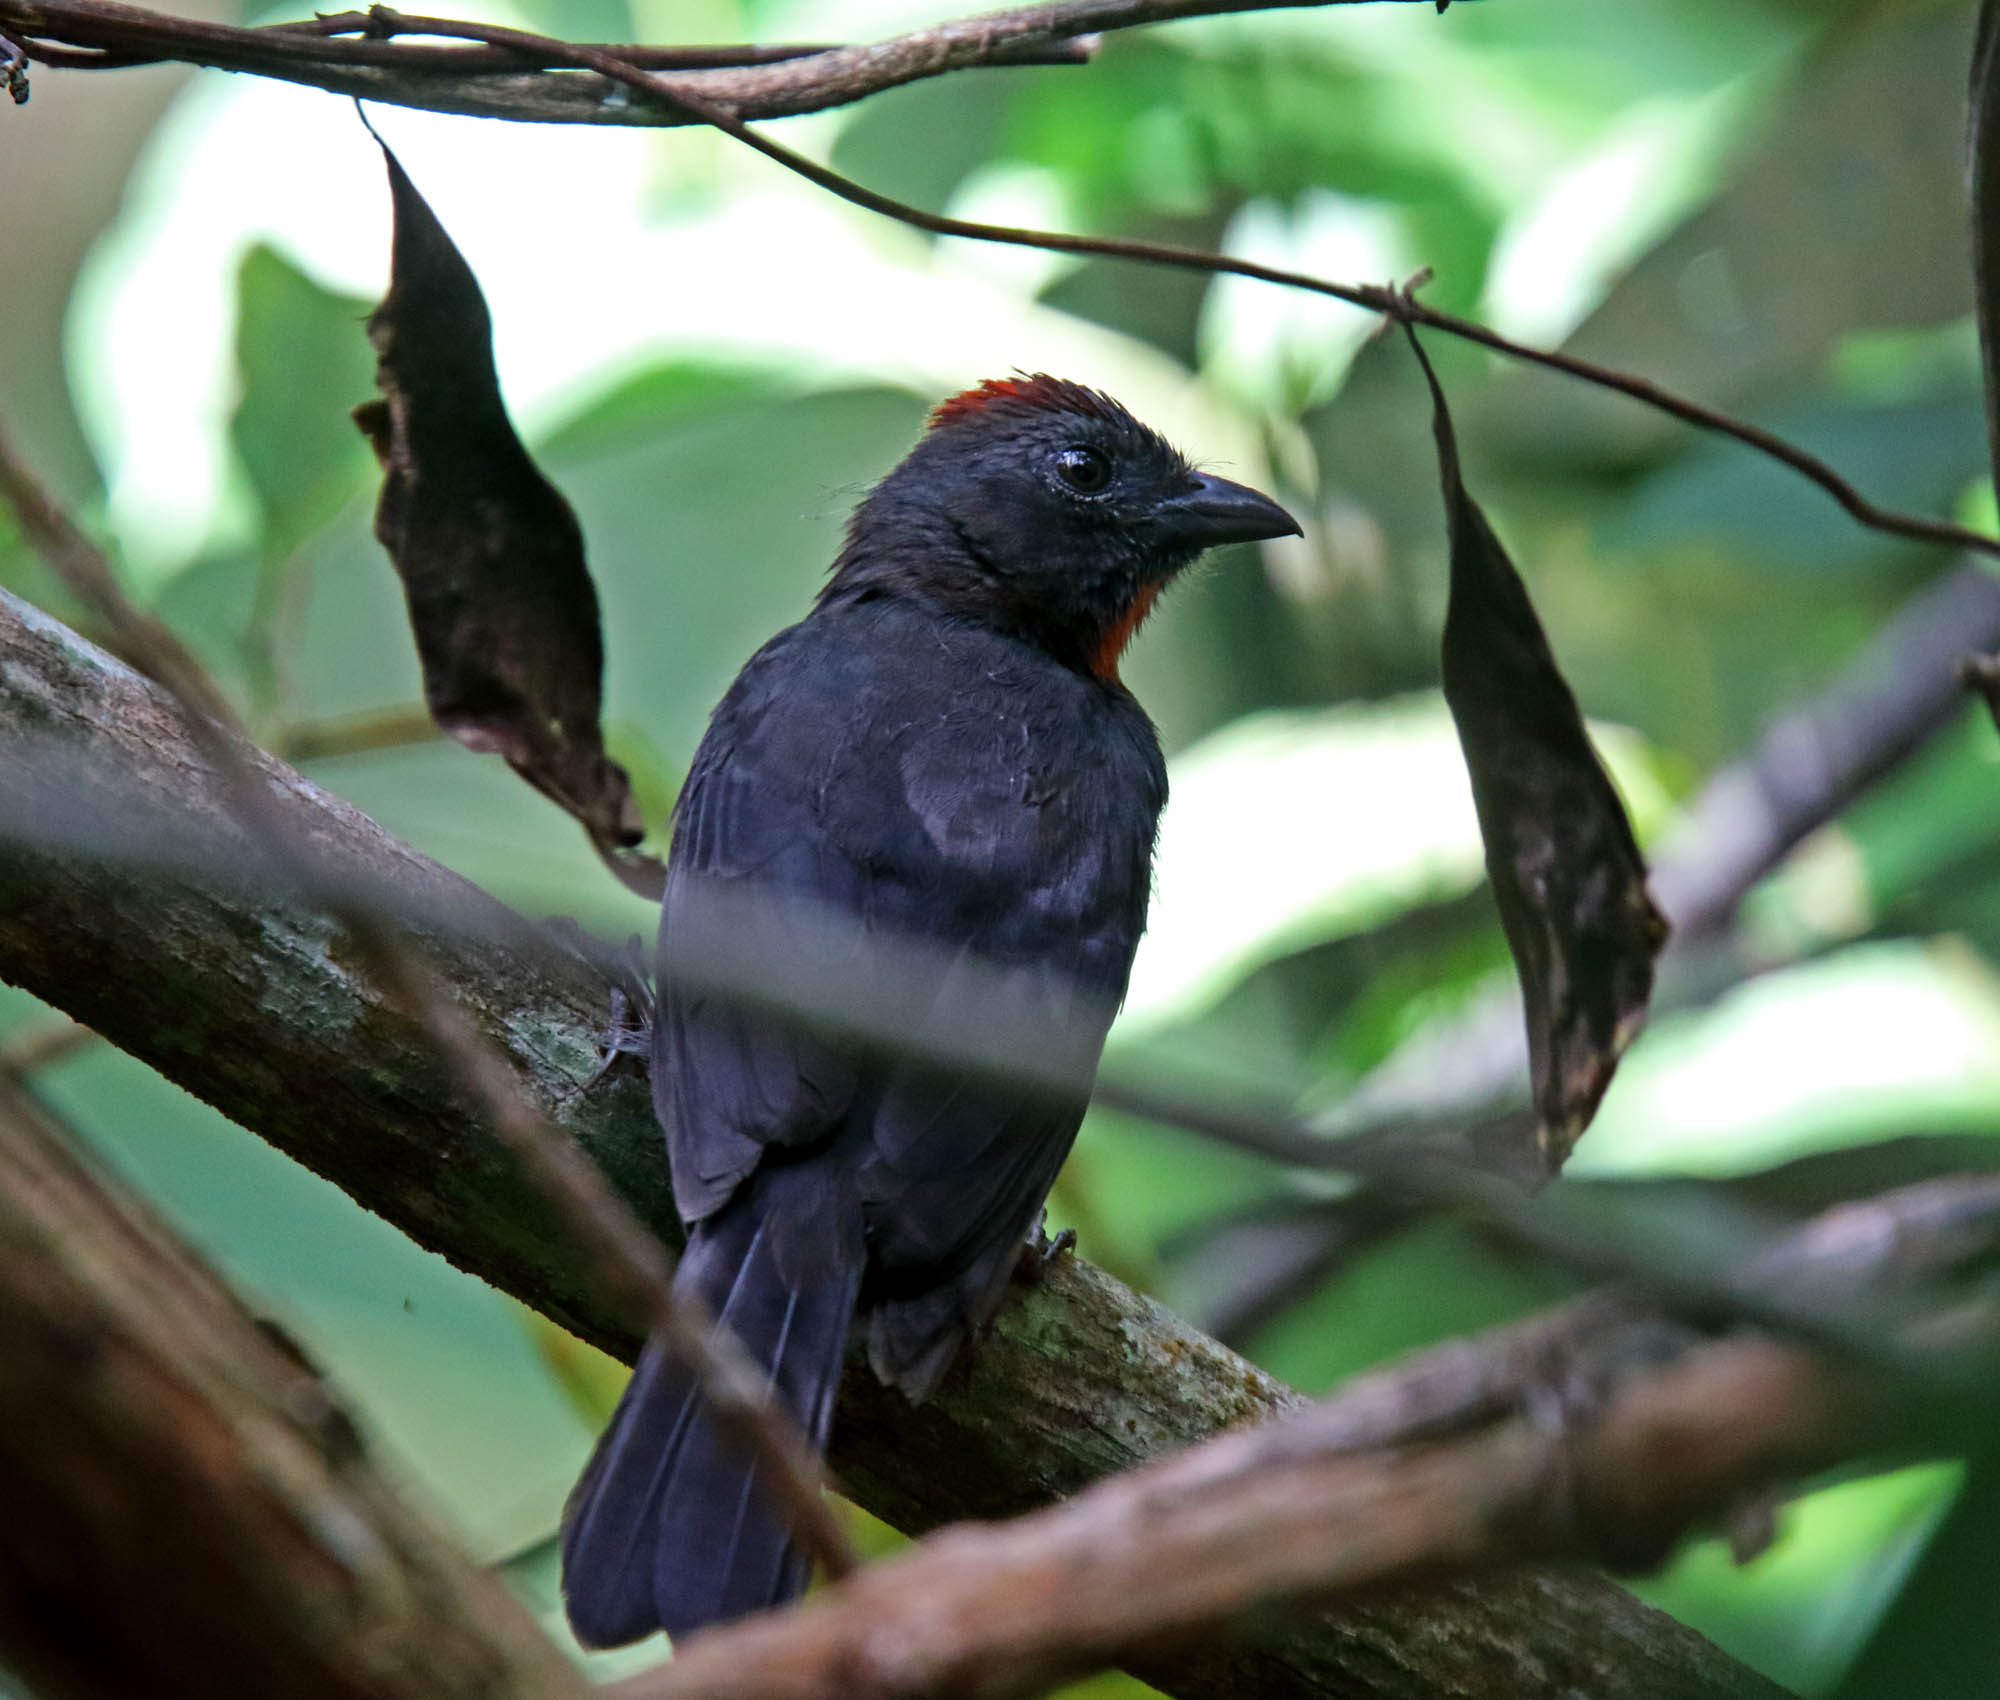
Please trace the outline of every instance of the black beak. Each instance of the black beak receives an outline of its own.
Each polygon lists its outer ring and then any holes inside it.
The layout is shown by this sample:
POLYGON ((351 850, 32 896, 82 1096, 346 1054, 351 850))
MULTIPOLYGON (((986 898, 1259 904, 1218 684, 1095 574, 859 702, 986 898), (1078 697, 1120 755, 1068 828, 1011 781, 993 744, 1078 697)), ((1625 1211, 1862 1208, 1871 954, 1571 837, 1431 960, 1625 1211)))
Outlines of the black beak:
POLYGON ((1230 543, 1262 540, 1288 535, 1304 535, 1298 521, 1276 502, 1249 487, 1206 474, 1193 474, 1187 488, 1159 505, 1153 517, 1161 531, 1171 542, 1198 549, 1230 543))

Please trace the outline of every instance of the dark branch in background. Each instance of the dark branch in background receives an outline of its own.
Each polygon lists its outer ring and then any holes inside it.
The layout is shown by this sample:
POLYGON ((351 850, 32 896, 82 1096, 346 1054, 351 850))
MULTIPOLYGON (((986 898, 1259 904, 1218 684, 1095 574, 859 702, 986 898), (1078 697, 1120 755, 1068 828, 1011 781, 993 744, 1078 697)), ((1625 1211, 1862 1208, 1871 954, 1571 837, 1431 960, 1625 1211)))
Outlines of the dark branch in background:
MULTIPOLYGON (((1285 269, 1169 245, 1039 231, 944 217, 876 193, 749 128, 744 119, 787 115, 844 104, 903 82, 987 63, 997 43, 1045 43, 1084 32, 1255 9, 1226 0, 1052 0, 1052 4, 968 19, 867 47, 842 48, 762 67, 657 76, 620 57, 620 50, 569 43, 529 32, 373 8, 348 27, 380 37, 413 34, 473 41, 523 55, 528 63, 595 73, 614 86, 612 97, 594 92, 584 112, 525 99, 503 109, 491 99, 490 79, 474 81, 479 100, 434 75, 377 86, 383 73, 364 67, 307 64, 299 57, 320 39, 267 31, 240 31, 254 41, 285 40, 270 62, 232 66, 340 92, 428 110, 528 119, 708 124, 843 200, 931 234, 1255 279, 1326 296, 1409 325, 1427 327, 1619 393, 1699 429, 1731 438, 1787 466, 1819 487, 1856 521, 1881 532, 2000 558, 2000 541, 1956 524, 1879 507, 1819 457, 1753 424, 1669 391, 1648 380, 1569 355, 1514 342, 1482 324, 1428 307, 1396 286, 1338 283, 1285 269), (642 98, 614 102, 619 88, 642 98)), ((50 40, 196 63, 215 63, 214 49, 185 40, 182 31, 216 29, 99 0, 0 0, 0 27, 23 35, 34 57, 47 59, 50 40)), ((561 89, 569 79, 562 71, 539 71, 524 80, 537 91, 561 89)))
POLYGON ((45 1700, 121 1700, 144 1693, 213 1700, 277 1694, 311 1700, 583 1700, 587 1687, 495 1577, 470 1564, 403 1507, 400 1490, 375 1472, 351 1420, 309 1364, 247 1314, 160 1222, 79 1163, 73 1136, 40 1101, 0 1078, 0 1471, 8 1510, 0 1520, 0 1658, 45 1700))
POLYGON ((770 1397, 767 1377, 699 1307, 673 1289, 668 1254, 571 1139, 558 1132, 518 1089, 507 1066, 415 949, 390 911, 343 879, 277 804, 255 749, 209 707, 220 695, 184 647, 131 608, 108 563, 37 485, 0 433, 0 489, 20 506, 30 537, 65 584, 128 641, 133 661, 171 695, 195 745, 218 777, 262 864, 339 924, 370 972, 422 1025, 497 1133, 556 1210, 623 1307, 694 1370, 719 1427, 750 1451, 808 1551, 833 1575, 844 1574, 855 1562, 845 1531, 822 1498, 819 1461, 770 1397))
POLYGON ((1977 564, 1966 564, 1938 578, 1907 601, 1825 691, 1771 725, 1750 755, 1720 770, 1704 785, 1681 830, 1658 854, 1654 888, 1684 945, 1712 935, 1730 923, 1749 890, 1796 846, 1908 760, 1962 711, 1959 663, 1968 652, 2000 644, 2000 578, 1977 564))
MULTIPOLYGON (((51 1002, 324 1176, 416 1239, 599 1345, 629 1359, 638 1336, 441 1060, 424 1026, 355 968, 337 927, 242 873, 250 848, 219 778, 159 693, 44 616, 0 595, 0 816, 11 828, 0 840, 0 975, 51 1002)), ((932 1402, 914 1409, 857 1365, 844 1384, 832 1455, 844 1492, 912 1533, 959 1520, 1017 1515, 1130 1465, 1292 1406, 1296 1397, 1228 1351, 1082 1263, 1065 1262, 1007 1304, 978 1351, 932 1402)), ((1221 1643, 1134 1657, 1139 1674, 1184 1700, 1235 1700, 1280 1691, 1357 1700, 1552 1700, 1580 1670, 1597 1700, 1719 1700, 1771 1691, 1691 1632, 1586 1571, 1529 1569, 1406 1591, 1346 1613, 1292 1615, 1221 1643)), ((537 1109, 576 1138, 648 1220, 673 1226, 665 1159, 642 1082, 594 1076, 611 985, 603 971, 259 753, 251 755, 278 811, 345 881, 398 893, 411 912, 457 916, 459 925, 422 924, 426 953, 537 1109)))
POLYGON ((15 105, 26 104, 30 94, 30 87, 27 71, 29 60, 25 47, 0 33, 0 82, 15 105))

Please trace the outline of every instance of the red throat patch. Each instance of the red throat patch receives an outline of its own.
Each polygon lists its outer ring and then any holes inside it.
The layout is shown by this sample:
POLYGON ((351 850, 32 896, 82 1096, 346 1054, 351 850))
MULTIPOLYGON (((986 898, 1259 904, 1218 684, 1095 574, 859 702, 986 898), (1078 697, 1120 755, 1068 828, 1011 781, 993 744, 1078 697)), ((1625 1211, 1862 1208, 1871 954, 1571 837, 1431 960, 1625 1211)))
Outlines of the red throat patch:
POLYGON ((1119 618, 1106 627, 1097 647, 1089 657, 1090 672, 1101 681, 1110 684, 1119 684, 1118 664, 1122 654, 1139 627, 1151 611, 1162 587, 1158 582, 1140 588, 1119 618))

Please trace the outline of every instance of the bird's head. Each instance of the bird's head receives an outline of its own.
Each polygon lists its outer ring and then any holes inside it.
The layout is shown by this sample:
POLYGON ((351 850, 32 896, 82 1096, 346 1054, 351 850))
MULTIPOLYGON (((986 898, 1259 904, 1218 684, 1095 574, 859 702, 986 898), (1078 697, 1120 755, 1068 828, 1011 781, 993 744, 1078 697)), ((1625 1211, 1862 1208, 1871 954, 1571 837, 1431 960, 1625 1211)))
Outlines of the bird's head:
POLYGON ((996 624, 1107 680, 1115 680, 1118 655, 1166 582, 1211 546, 1299 533, 1297 522, 1281 507, 1252 489, 1193 469, 1178 451, 1106 395, 1044 374, 984 383, 937 406, 924 437, 856 510, 829 592, 875 587, 916 591, 952 611, 996 624))

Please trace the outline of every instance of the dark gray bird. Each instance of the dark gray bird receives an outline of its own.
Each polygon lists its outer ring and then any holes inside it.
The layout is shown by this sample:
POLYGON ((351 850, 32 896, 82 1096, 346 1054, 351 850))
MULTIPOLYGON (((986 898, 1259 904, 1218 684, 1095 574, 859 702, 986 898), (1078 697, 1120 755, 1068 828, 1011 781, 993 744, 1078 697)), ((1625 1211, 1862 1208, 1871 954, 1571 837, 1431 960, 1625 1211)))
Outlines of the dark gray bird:
MULTIPOLYGON (((952 966, 969 958, 1033 990, 1055 1048, 1096 1059, 1144 926, 1165 769, 1151 723, 1118 678, 1118 658, 1162 588, 1209 546, 1297 532, 1291 515, 1255 491, 1202 473, 1106 395, 1043 375, 986 383, 939 406, 923 439, 862 503, 814 611, 753 656, 714 713, 677 808, 662 916, 663 995, 652 1042, 654 1092, 689 1244, 678 1276, 768 1369, 780 1400, 823 1448, 847 1340, 858 1319, 876 1375, 921 1400, 993 1308, 1079 1127, 1084 1100, 867 1051, 671 986, 677 939, 706 889, 814 905, 868 934, 922 945, 931 981, 909 989, 919 1004, 948 999, 952 966)), ((715 1433, 681 1365, 650 1345, 567 1508, 562 1543, 569 1620, 586 1645, 618 1645, 661 1627, 676 1635, 797 1596, 807 1565, 746 1458, 715 1433)))

